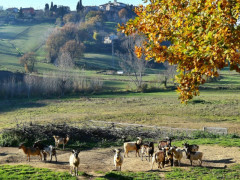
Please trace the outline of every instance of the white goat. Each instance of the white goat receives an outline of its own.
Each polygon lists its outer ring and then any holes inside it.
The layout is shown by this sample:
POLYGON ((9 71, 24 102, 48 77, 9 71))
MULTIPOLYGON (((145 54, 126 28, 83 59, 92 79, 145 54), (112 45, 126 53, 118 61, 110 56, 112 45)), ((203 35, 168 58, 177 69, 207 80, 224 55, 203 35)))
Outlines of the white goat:
POLYGON ((194 160, 198 160, 199 162, 200 167, 202 165, 202 161, 203 153, 198 151, 196 152, 190 152, 185 150, 187 158, 190 160, 191 165, 192 167, 192 161, 194 160))
POLYGON ((63 144, 63 151, 64 149, 65 144, 66 145, 70 138, 68 134, 66 138, 65 138, 57 136, 54 135, 53 138, 54 136, 55 144, 55 145, 57 149, 59 144, 63 144))
POLYGON ((139 139, 135 142, 125 142, 124 145, 124 158, 126 154, 128 158, 129 157, 128 154, 129 151, 136 151, 136 156, 137 158, 137 153, 140 158, 139 151, 141 148, 142 144, 142 140, 139 136, 137 139, 139 139))
POLYGON ((115 169, 116 171, 118 166, 120 171, 121 171, 121 167, 123 163, 123 156, 119 153, 121 153, 121 150, 119 149, 115 149, 114 152, 115 152, 114 159, 114 160, 115 169))
POLYGON ((177 149, 178 148, 174 146, 170 148, 169 152, 172 152, 174 156, 174 158, 178 161, 178 165, 180 166, 182 157, 183 157, 183 151, 185 150, 177 149))
MULTIPOLYGON (((50 146, 44 147, 43 152, 43 153, 47 153, 50 157, 50 161, 52 161, 52 156, 55 156, 55 159, 57 163, 57 158, 56 151, 55 146, 54 148, 51 144, 50 146)), ((45 154, 44 156, 44 160, 46 160, 45 154)))
POLYGON ((70 172, 72 175, 72 170, 74 171, 74 175, 77 176, 78 176, 78 167, 80 163, 80 157, 79 159, 78 154, 81 152, 79 151, 72 150, 72 155, 71 153, 69 160, 70 168, 70 172))
POLYGON ((52 146, 53 145, 47 146, 42 143, 42 141, 38 140, 40 141, 36 141, 33 146, 35 148, 39 148, 37 149, 41 150, 42 153, 44 157, 45 162, 46 161, 47 153, 50 157, 50 161, 52 161, 52 156, 55 156, 55 160, 57 161, 56 153, 56 149, 52 146))

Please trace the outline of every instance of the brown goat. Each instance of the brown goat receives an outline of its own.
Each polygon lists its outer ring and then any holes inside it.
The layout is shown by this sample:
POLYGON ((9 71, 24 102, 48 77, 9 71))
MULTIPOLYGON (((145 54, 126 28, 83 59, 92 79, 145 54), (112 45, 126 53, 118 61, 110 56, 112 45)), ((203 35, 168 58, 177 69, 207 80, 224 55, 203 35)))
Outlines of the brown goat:
POLYGON ((168 139, 160 141, 159 140, 158 148, 159 150, 163 150, 164 147, 171 147, 171 144, 172 140, 173 139, 169 138, 168 139))
POLYGON ((161 151, 157 151, 153 156, 152 161, 152 165, 151 169, 153 169, 153 166, 155 162, 158 164, 158 168, 161 168, 161 164, 162 164, 162 168, 164 168, 165 162, 165 152, 160 150, 161 151))
POLYGON ((41 151, 37 148, 29 147, 25 147, 22 143, 19 147, 19 149, 22 149, 23 151, 27 156, 27 161, 31 162, 30 161, 30 155, 35 156, 40 156, 40 160, 42 160, 42 156, 41 151))
POLYGON ((170 147, 164 147, 164 151, 166 156, 167 161, 166 162, 167 165, 170 161, 172 167, 173 165, 173 153, 174 152, 170 151, 170 147))
POLYGON ((54 135, 53 138, 54 136, 55 144, 55 145, 57 149, 59 144, 63 144, 63 151, 64 149, 65 144, 66 145, 70 138, 68 134, 66 138, 65 138, 57 136, 54 135))

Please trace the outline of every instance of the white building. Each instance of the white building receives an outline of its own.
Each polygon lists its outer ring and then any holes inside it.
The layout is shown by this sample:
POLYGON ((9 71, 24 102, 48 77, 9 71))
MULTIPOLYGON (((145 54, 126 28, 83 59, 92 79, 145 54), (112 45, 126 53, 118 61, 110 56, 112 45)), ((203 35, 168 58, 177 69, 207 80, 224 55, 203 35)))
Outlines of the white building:
POLYGON ((116 9, 121 9, 126 7, 128 5, 120 2, 117 2, 117 0, 114 0, 114 2, 109 1, 108 3, 104 4, 99 6, 100 10, 109 11, 114 11, 116 9))

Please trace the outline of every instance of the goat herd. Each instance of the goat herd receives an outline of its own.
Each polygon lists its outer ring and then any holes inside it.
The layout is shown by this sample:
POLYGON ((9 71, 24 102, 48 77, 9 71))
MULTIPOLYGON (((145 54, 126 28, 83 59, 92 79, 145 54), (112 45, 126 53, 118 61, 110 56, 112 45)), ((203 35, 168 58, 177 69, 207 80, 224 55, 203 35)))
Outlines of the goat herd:
MULTIPOLYGON (((187 159, 191 160, 190 161, 191 165, 193 160, 198 160, 201 167, 202 161, 203 153, 198 151, 199 147, 198 145, 190 145, 185 142, 184 147, 185 148, 181 149, 171 145, 172 138, 168 138, 165 140, 159 141, 157 151, 154 151, 154 142, 149 142, 143 143, 142 138, 138 137, 136 142, 124 142, 124 157, 128 156, 129 151, 136 151, 136 156, 140 157, 140 151, 141 153, 141 158, 143 162, 143 157, 150 162, 150 158, 152 158, 151 170, 153 167, 154 163, 158 163, 158 168, 164 168, 164 165, 170 163, 172 167, 174 164, 175 159, 180 167, 182 156, 185 151, 187 159)), ((51 145, 47 146, 40 141, 34 143, 33 147, 25 147, 22 143, 19 147, 27 156, 27 160, 30 161, 30 156, 40 156, 41 161, 43 156, 45 162, 48 154, 50 157, 50 163, 52 160, 52 156, 55 156, 55 160, 57 161, 57 155, 56 150, 59 144, 63 144, 63 150, 65 145, 66 145, 70 138, 67 134, 67 137, 53 136, 55 143, 55 147, 51 145)), ((81 152, 78 150, 72 150, 72 153, 69 158, 70 172, 74 171, 72 175, 78 176, 78 167, 80 163, 80 159, 77 155, 81 152)), ((114 149, 114 165, 116 170, 121 169, 123 162, 123 157, 121 153, 122 149, 114 149)))
MULTIPOLYGON (((184 145, 184 149, 181 149, 171 145, 172 138, 168 138, 165 140, 159 141, 158 148, 158 149, 155 153, 154 148, 154 142, 150 142, 144 143, 140 137, 138 137, 136 142, 125 142, 124 145, 124 157, 127 156, 128 158, 128 152, 131 151, 136 151, 136 157, 139 156, 140 158, 140 154, 139 152, 141 149, 141 158, 143 161, 143 158, 144 154, 147 161, 147 157, 148 155, 148 160, 150 163, 150 158, 152 158, 152 164, 151 169, 153 169, 154 162, 158 164, 158 168, 164 168, 164 165, 170 162, 172 167, 174 164, 174 159, 177 160, 179 166, 180 166, 182 157, 183 157, 183 152, 187 153, 186 154, 187 159, 189 159, 192 167, 192 161, 194 160, 198 160, 200 164, 200 166, 202 165, 202 161, 203 153, 198 151, 199 147, 198 145, 190 145, 186 143, 182 145, 184 145)), ((115 163, 116 170, 117 170, 117 166, 119 166, 121 171, 121 165, 116 163, 115 163)), ((117 153, 120 150, 116 151, 116 155, 117 153)), ((123 156, 122 159, 121 161, 123 161, 123 156)))

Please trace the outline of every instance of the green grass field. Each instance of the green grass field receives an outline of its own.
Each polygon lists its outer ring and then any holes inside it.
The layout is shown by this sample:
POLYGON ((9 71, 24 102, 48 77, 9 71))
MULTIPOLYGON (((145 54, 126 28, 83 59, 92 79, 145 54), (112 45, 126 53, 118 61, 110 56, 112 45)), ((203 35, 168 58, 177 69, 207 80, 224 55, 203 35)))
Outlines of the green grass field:
MULTIPOLYGON (((160 179, 203 179, 207 180, 228 179, 240 179, 240 165, 238 164, 226 169, 212 169, 201 167, 197 167, 191 168, 187 170, 179 168, 173 168, 173 170, 169 172, 164 172, 162 176, 160 176, 159 172, 113 172, 115 171, 105 173, 103 172, 97 172, 95 173, 105 174, 102 176, 94 178, 97 180, 105 180, 109 179, 122 180, 142 180, 147 179, 151 180, 160 179)), ((48 179, 52 179, 73 180, 78 178, 72 177, 69 173, 63 172, 54 172, 48 169, 44 168, 34 168, 30 166, 26 165, 2 165, 0 168, 0 179, 4 180, 7 179, 48 179)), ((83 172, 79 172, 80 176, 84 176, 86 174, 83 172)))
POLYGON ((226 169, 211 169, 202 167, 198 167, 192 168, 188 170, 184 170, 179 168, 175 168, 170 172, 164 173, 164 177, 160 177, 159 173, 155 172, 139 172, 135 173, 131 172, 109 172, 104 175, 104 177, 98 178, 95 179, 98 180, 105 180, 109 179, 124 180, 142 180, 147 179, 151 180, 162 179, 169 179, 173 180, 177 179, 186 180, 184 179, 198 180, 202 179, 207 180, 228 179, 239 179, 240 177, 240 165, 235 165, 230 168, 226 169))
POLYGON ((45 168, 34 168, 28 165, 1 165, 0 168, 0 179, 3 180, 22 179, 20 180, 31 179, 43 179, 47 180, 64 179, 74 180, 78 179, 76 177, 72 177, 69 173, 63 172, 55 172, 45 168))
POLYGON ((240 91, 233 91, 220 90, 216 91, 203 91, 200 96, 196 98, 187 105, 180 104, 177 95, 174 91, 170 91, 151 93, 119 93, 92 95, 81 95, 59 99, 41 99, 25 100, 27 99, 0 101, 0 127, 3 128, 11 127, 15 125, 17 120, 20 122, 26 122, 35 121, 40 123, 55 122, 61 123, 66 122, 73 122, 89 120, 95 120, 144 124, 151 125, 176 127, 201 129, 205 126, 225 127, 229 128, 229 132, 234 133, 239 133, 239 126, 240 122, 239 109, 240 91))

